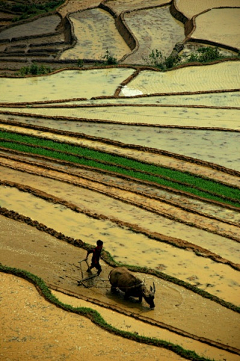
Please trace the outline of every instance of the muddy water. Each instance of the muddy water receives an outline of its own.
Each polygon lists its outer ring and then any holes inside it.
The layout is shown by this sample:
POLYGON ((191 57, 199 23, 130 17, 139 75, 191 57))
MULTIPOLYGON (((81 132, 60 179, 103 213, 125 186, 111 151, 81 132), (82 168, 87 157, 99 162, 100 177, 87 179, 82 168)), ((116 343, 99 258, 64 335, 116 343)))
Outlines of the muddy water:
POLYGON ((142 125, 167 126, 180 126, 221 128, 228 129, 240 130, 239 117, 239 110, 229 109, 199 109, 180 107, 176 108, 172 107, 127 107, 123 106, 115 108, 110 107, 108 108, 103 107, 85 108, 31 108, 1 108, 1 110, 12 112, 17 112, 27 114, 46 115, 50 117, 71 117, 76 120, 81 118, 88 119, 95 122, 100 120, 126 124, 130 125, 134 125, 138 124, 142 125))
MULTIPOLYGON (((106 4, 111 8, 115 11, 115 12, 119 14, 122 12, 130 11, 133 10, 142 9, 146 7, 146 3, 145 0, 131 0, 131 2, 128 1, 130 0, 119 0, 115 1, 110 1, 106 4)), ((159 6, 164 5, 171 2, 170 0, 148 0, 147 5, 150 7, 156 6, 155 7, 159 6)))
POLYGON ((195 39, 202 39, 203 34, 204 32, 204 39, 216 43, 223 44, 227 45, 236 49, 240 49, 240 25, 239 21, 240 13, 240 9, 228 9, 213 9, 210 11, 200 15, 196 19, 196 30, 192 33, 191 37, 195 39))
POLYGON ((128 56, 124 62, 128 64, 150 64, 150 60, 149 56, 153 50, 160 49, 164 58, 170 55, 174 46, 178 42, 183 41, 185 37, 183 24, 175 20, 170 13, 169 6, 162 7, 140 10, 128 13, 124 16, 126 23, 139 42, 139 48, 132 55, 128 56))
POLYGON ((72 70, 62 71, 51 75, 23 78, 1 78, 1 91, 0 102, 25 102, 63 99, 70 98, 89 98, 102 95, 113 95, 117 87, 122 81, 133 73, 133 69, 117 68, 119 69, 109 68, 111 69, 91 70, 86 71, 76 70, 72 70), (67 85, 67 92, 66 89, 66 83, 67 85))
POLYGON ((179 95, 173 95, 151 96, 123 98, 124 97, 116 98, 83 100, 79 100, 64 102, 61 103, 61 105, 94 105, 96 106, 100 104, 105 105, 109 105, 122 104, 124 105, 129 104, 134 105, 138 104, 143 105, 159 104, 172 105, 184 105, 213 106, 221 108, 222 107, 240 107, 240 92, 234 92, 211 93, 203 94, 179 95))
POLYGON ((213 90, 234 89, 239 89, 240 77, 240 62, 229 61, 213 65, 196 66, 192 67, 192 66, 166 72, 161 72, 143 71, 125 87, 122 90, 121 95, 127 95, 128 90, 137 90, 142 92, 142 94, 164 93, 170 93, 186 91, 206 91, 213 90))
POLYGON ((49 33, 54 33, 56 28, 62 19, 57 15, 54 15, 50 16, 42 17, 34 21, 28 23, 15 26, 12 27, 8 29, 1 31, 0 35, 0 39, 10 39, 23 36, 29 36, 31 33, 31 36, 36 35, 41 35, 49 33))
MULTIPOLYGON (((113 96, 114 92, 119 84, 133 73, 133 69, 121 68, 111 68, 109 69, 98 69, 85 71, 81 70, 69 70, 46 76, 38 77, 31 77, 22 79, 6 78, 2 78, 1 83, 1 102, 22 102, 41 101, 77 98, 89 98, 102 95, 109 96, 113 96), (68 90, 66 93, 66 84, 68 84, 68 90)), ((202 66, 188 67, 163 73, 161 72, 141 71, 139 75, 126 86, 122 90, 121 95, 131 95, 134 90, 141 94, 170 93, 192 91, 200 91, 219 90, 239 88, 240 77, 239 76, 239 62, 230 61, 218 64, 202 66)))
MULTIPOLYGON (((191 18, 195 15, 199 14, 204 11, 210 9, 220 7, 239 7, 239 0, 204 0, 199 1, 179 0, 175 0, 176 7, 186 16, 189 18, 191 18)), ((205 28, 203 34, 207 31, 210 26, 211 29, 211 23, 209 23, 207 28, 205 28)), ((231 27, 231 23, 227 24, 231 27)), ((223 29, 219 28, 219 32, 223 29)))
MULTIPOLYGON (((239 273, 228 266, 221 264, 216 264, 214 261, 197 256, 191 252, 175 248, 166 244, 160 244, 141 234, 136 234, 128 229, 122 228, 109 221, 99 220, 93 219, 83 214, 74 212, 61 205, 48 203, 31 195, 7 187, 1 191, 1 206, 9 209, 13 209, 20 213, 61 232, 70 237, 79 238, 88 243, 94 244, 96 239, 103 239, 107 249, 117 262, 142 266, 150 264, 152 268, 161 270, 173 276, 197 285, 202 288, 207 289, 211 293, 232 303, 239 304, 239 273)), ((163 232, 166 225, 162 225, 162 233, 168 233, 171 228, 174 232, 174 227, 168 227, 167 232, 163 232)), ((175 235, 180 233, 175 231, 175 235)))
POLYGON ((120 35, 115 25, 114 18, 107 12, 99 8, 92 9, 70 15, 70 19, 73 24, 74 29, 74 33, 77 39, 76 45, 72 48, 62 53, 59 59, 94 59, 103 60, 107 50, 109 51, 109 54, 117 60, 120 60, 124 55, 129 53, 130 49, 120 35))

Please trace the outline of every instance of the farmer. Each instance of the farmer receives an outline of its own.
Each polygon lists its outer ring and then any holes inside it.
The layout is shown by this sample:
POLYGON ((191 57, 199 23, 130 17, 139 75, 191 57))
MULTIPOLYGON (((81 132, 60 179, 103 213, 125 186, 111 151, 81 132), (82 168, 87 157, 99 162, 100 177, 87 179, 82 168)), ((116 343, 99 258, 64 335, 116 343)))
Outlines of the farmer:
POLYGON ((102 270, 101 265, 100 266, 99 261, 103 245, 103 242, 100 240, 98 240, 97 243, 97 247, 91 250, 88 250, 86 260, 87 262, 88 256, 90 253, 94 253, 93 254, 91 262, 91 266, 87 269, 87 272, 91 272, 92 267, 93 268, 96 268, 98 270, 97 275, 101 275, 100 274, 102 270))

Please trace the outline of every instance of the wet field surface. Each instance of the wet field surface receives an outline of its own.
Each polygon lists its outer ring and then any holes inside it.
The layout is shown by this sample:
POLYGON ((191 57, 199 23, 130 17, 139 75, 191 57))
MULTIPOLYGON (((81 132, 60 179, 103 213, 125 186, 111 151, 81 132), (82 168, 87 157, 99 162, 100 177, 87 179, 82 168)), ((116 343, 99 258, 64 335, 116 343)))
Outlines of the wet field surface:
MULTIPOLYGON (((240 208, 157 185, 153 182, 136 180, 131 174, 123 176, 113 172, 4 148, 0 138, 0 264, 25 270, 41 278, 62 303, 74 306, 94 309, 113 327, 133 334, 169 342, 195 352, 205 359, 240 361, 239 338, 239 292, 240 208), (150 310, 145 300, 140 304, 134 299, 125 300, 122 293, 111 294, 108 275, 116 263, 134 267, 137 277, 143 279, 148 288, 154 283, 156 287, 155 310, 150 310), (80 269, 79 261, 86 257, 86 249, 95 245, 97 239, 103 239, 102 274, 78 287, 77 281, 87 275, 85 261, 80 269)), ((31 42, 45 42, 62 50, 56 56, 68 60, 81 57, 100 59, 108 44, 111 55, 128 55, 121 66, 63 69, 53 74, 27 78, 1 77, 0 116, 0 131, 49 139, 116 155, 208 178, 237 189, 240 188, 239 130, 239 60, 233 59, 213 64, 188 66, 164 72, 139 66, 160 41, 163 54, 169 55, 175 44, 184 40, 187 30, 179 16, 172 16, 177 8, 189 19, 196 15, 197 19, 192 37, 204 32, 200 23, 206 21, 208 15, 213 14, 214 21, 204 36, 208 42, 210 33, 216 30, 217 12, 206 12, 206 17, 197 16, 203 11, 216 6, 215 1, 202 2, 194 7, 186 6, 187 1, 174 2, 175 10, 160 0, 149 1, 149 9, 142 0, 105 2, 109 10, 97 8, 99 1, 70 1, 59 9, 59 13, 14 26, 0 32, 0 39, 27 36, 9 44, 1 43, 0 50, 6 55, 12 46, 25 44, 24 53, 27 58, 31 42), (68 20, 77 39, 75 47, 66 43, 69 35, 68 20), (113 15, 124 11, 124 21, 118 31, 113 15), (128 54, 134 42, 130 35, 122 37, 126 33, 125 24, 136 38, 136 47, 128 54), (165 24, 164 31, 159 32, 158 18, 165 24), (71 14, 61 25, 59 15, 71 14), (81 38, 83 19, 87 30, 81 38), (104 21, 107 29, 99 25, 104 21), (110 28, 110 38, 105 39, 110 28)), ((160 360, 186 360, 179 353, 112 334, 83 317, 56 307, 38 293, 34 285, 18 277, 1 272, 1 316, 4 326, 0 343, 0 357, 14 361, 37 359, 41 356, 65 360, 92 359, 91 344, 98 337, 94 357, 100 361, 124 358, 128 361, 160 360)), ((227 33, 221 25, 217 29, 219 38, 227 42, 228 36, 232 39, 232 26, 227 33)), ((227 6, 237 6, 233 0, 227 6)), ((227 9, 228 16, 235 10, 227 9)), ((45 52, 42 60, 50 57, 45 52)))

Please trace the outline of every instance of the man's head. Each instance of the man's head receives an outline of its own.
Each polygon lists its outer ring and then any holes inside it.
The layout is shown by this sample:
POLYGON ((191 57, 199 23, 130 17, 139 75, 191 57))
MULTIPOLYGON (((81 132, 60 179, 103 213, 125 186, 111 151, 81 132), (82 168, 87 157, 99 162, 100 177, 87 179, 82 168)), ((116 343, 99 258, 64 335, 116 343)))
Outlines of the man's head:
POLYGON ((102 247, 103 246, 103 242, 100 240, 97 241, 97 246, 102 247))

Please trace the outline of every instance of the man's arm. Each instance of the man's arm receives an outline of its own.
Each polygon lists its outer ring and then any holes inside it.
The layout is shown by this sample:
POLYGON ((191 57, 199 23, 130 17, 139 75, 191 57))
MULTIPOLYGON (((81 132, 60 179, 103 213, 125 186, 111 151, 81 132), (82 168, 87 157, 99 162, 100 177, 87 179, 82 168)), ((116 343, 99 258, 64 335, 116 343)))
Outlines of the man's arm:
POLYGON ((88 250, 87 253, 86 259, 84 260, 87 260, 89 255, 89 254, 93 253, 93 248, 92 250, 88 250))

